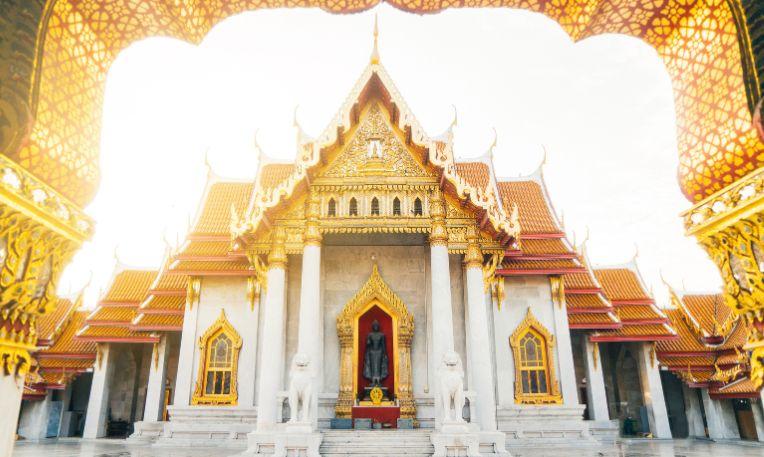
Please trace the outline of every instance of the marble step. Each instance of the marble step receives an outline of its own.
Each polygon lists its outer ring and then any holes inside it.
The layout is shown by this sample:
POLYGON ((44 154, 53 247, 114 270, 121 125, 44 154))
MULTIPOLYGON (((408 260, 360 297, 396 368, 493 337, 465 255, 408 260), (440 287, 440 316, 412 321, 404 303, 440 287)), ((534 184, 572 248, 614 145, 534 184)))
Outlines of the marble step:
POLYGON ((325 431, 319 453, 324 457, 393 457, 397 456, 416 457, 429 457, 434 453, 434 449, 430 442, 429 431, 412 430, 393 430, 359 431, 352 430, 348 431, 325 431))

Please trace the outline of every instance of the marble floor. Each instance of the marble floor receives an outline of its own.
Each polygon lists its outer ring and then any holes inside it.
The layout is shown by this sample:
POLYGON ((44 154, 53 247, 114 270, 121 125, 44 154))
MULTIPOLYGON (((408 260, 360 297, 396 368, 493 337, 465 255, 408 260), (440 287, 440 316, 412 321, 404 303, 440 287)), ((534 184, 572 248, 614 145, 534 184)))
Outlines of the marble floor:
MULTIPOLYGON (((600 447, 578 447, 572 448, 559 446, 510 449, 513 457, 545 457, 550 456, 603 457, 764 457, 764 444, 740 442, 716 443, 698 440, 676 440, 672 441, 654 440, 631 440, 600 447)), ((18 457, 206 457, 227 457, 240 453, 242 449, 187 447, 153 447, 149 445, 128 443, 123 440, 109 440, 105 439, 88 441, 67 439, 55 441, 37 443, 21 442, 17 443, 13 456, 18 457)), ((373 457, 368 454, 363 457, 373 457)))

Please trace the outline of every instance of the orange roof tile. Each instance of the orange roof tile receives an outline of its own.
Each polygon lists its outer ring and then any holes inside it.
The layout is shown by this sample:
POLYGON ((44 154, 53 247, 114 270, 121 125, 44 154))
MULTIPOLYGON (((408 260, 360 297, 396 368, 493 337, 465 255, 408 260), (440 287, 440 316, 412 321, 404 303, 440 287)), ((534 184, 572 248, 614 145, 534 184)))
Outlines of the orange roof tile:
POLYGON ((229 234, 232 203, 240 215, 246 210, 253 191, 253 183, 227 182, 218 182, 211 185, 203 204, 201 213, 192 233, 201 234, 218 234, 227 235, 229 234))
POLYGON ((668 319, 662 315, 654 308, 650 305, 619 305, 615 307, 616 313, 622 321, 626 324, 630 321, 649 320, 662 320, 668 322, 668 319))
POLYGON ((722 327, 733 312, 727 307, 721 294, 686 294, 681 297, 682 304, 694 319, 708 335, 719 335, 723 333, 722 327))
POLYGON ((99 306, 87 319, 86 324, 91 325, 96 324, 99 322, 130 322, 135 316, 135 308, 126 306, 99 306))
POLYGON ((146 310, 183 310, 186 298, 185 296, 166 296, 153 296, 143 304, 140 309, 141 311, 146 310))
POLYGON ((569 273, 564 274, 564 283, 566 291, 568 290, 583 289, 598 289, 600 288, 593 277, 588 270, 584 272, 569 273))
POLYGON ((107 293, 101 300, 101 302, 140 303, 145 297, 150 286, 157 275, 157 271, 153 270, 125 270, 118 273, 114 279, 107 293))
POLYGON ((714 365, 715 359, 714 353, 710 352, 705 356, 694 355, 692 356, 668 356, 660 354, 660 349, 658 349, 659 352, 658 356, 661 364, 665 366, 680 368, 686 368, 688 365, 692 367, 701 367, 699 366, 711 367, 714 365))
POLYGON ((671 323, 672 327, 680 337, 675 340, 658 342, 657 347, 658 352, 710 352, 713 350, 706 346, 699 341, 693 331, 687 326, 682 317, 682 311, 678 309, 666 309, 665 312, 671 323))
POLYGON ((132 328, 144 330, 172 330, 176 329, 179 331, 183 325, 184 315, 145 314, 144 314, 134 324, 132 328))
POLYGON ((556 221, 548 204, 540 184, 534 181, 509 181, 497 183, 501 200, 507 212, 511 211, 512 204, 517 204, 521 229, 523 234, 560 233, 561 229, 557 226, 556 221))
POLYGON ((211 262, 213 261, 178 261, 173 267, 173 271, 184 272, 235 272, 248 274, 253 273, 247 261, 211 262))
POLYGON ((664 338, 676 338, 676 334, 669 328, 662 324, 648 324, 644 325, 623 325, 620 329, 595 332, 592 337, 592 341, 636 341, 640 340, 655 341, 664 338))
POLYGON ((568 317, 569 325, 598 325, 596 324, 618 325, 618 322, 613 319, 609 313, 585 313, 581 314, 569 314, 568 317))
POLYGON ((37 323, 38 340, 44 340, 46 344, 51 344, 57 330, 60 330, 76 307, 75 303, 68 299, 64 298, 58 298, 54 309, 38 318, 37 323))
POLYGON ((150 289, 156 291, 179 290, 185 290, 187 285, 187 279, 185 276, 176 274, 170 274, 168 269, 164 269, 160 274, 162 275, 150 287, 150 289))
POLYGON ((718 389, 718 393, 731 394, 753 394, 758 395, 759 389, 756 388, 748 375, 742 378, 727 384, 718 389))
POLYGON ((594 270, 594 274, 601 285, 607 298, 612 301, 631 301, 652 300, 649 294, 644 290, 636 273, 632 270, 628 268, 603 268, 594 270))
POLYGON ((593 309, 600 308, 604 312, 611 310, 613 308, 598 294, 566 294, 566 302, 568 309, 576 310, 577 309, 593 309))
POLYGON ((60 358, 43 358, 39 360, 40 369, 49 370, 64 369, 72 371, 78 370, 83 371, 93 366, 94 358, 84 359, 60 358))
POLYGON ((133 330, 127 327, 95 326, 86 326, 76 336, 77 339, 101 342, 128 341, 143 342, 155 342, 159 341, 159 337, 148 333, 133 330))
POLYGON ((262 165, 260 172, 260 186, 264 189, 270 189, 274 188, 289 177, 294 171, 294 163, 270 163, 262 165))
POLYGON ((468 182, 472 186, 479 189, 485 190, 490 182, 490 170, 487 164, 480 162, 455 162, 457 174, 468 182))
POLYGON ((547 255, 573 255, 575 254, 565 243, 562 238, 548 238, 546 239, 526 239, 522 240, 521 245, 522 254, 526 256, 547 255))
POLYGON ((76 311, 62 331, 52 346, 39 352, 38 355, 42 357, 54 354, 94 354, 96 351, 96 345, 93 343, 79 341, 73 338, 82 326, 89 312, 84 311, 76 311))
POLYGON ((231 246, 229 241, 200 241, 191 241, 183 250, 179 255, 182 256, 207 257, 223 257, 227 256, 231 246))
POLYGON ((577 260, 571 259, 537 260, 529 260, 518 258, 506 257, 502 268, 508 270, 535 271, 554 271, 580 269, 584 268, 577 260))

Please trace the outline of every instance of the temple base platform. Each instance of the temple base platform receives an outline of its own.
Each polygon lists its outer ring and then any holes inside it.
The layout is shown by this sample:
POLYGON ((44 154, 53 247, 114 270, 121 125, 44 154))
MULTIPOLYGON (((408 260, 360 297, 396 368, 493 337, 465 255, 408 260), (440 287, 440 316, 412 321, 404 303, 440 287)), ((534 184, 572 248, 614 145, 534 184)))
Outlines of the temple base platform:
POLYGON ((569 445, 573 444, 586 446, 599 444, 590 431, 590 421, 583 420, 583 412, 585 405, 530 405, 503 407, 497 408, 497 421, 498 429, 506 434, 506 445, 511 446, 535 446, 541 444, 562 444, 569 445))
POLYGON ((257 413, 257 408, 229 407, 205 407, 197 406, 189 407, 169 406, 168 410, 171 418, 170 422, 162 422, 163 428, 161 435, 156 439, 155 445, 159 446, 166 445, 170 446, 187 445, 207 445, 211 444, 235 447, 245 447, 247 442, 247 435, 256 429, 257 413))
POLYGON ((276 430, 268 431, 254 431, 248 434, 247 439, 248 443, 247 450, 239 455, 243 457, 254 457, 259 456, 280 457, 294 456, 307 457, 320 457, 319 450, 323 437, 322 433, 313 431, 310 423, 288 423, 276 430))

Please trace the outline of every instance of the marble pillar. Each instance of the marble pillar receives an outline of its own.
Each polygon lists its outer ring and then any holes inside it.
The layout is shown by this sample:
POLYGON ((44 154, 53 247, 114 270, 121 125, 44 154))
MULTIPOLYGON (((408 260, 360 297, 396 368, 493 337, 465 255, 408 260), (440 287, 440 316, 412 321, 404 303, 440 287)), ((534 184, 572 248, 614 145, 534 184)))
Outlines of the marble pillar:
MULTIPOLYGON (((296 352, 308 355, 310 359, 309 367, 314 376, 313 387, 313 393, 321 392, 323 377, 323 320, 321 316, 320 281, 321 246, 317 244, 307 244, 303 250, 301 277, 300 302, 298 329, 298 348, 296 352)), ((311 415, 313 427, 317 426, 318 395, 313 395, 311 407, 311 415)))
POLYGON ((23 376, 17 376, 0 374, 0 411, 4 412, 0 416, 0 455, 9 456, 12 454, 23 391, 23 376))
POLYGON ((477 399, 475 407, 477 416, 474 421, 480 425, 481 430, 490 431, 496 430, 496 408, 494 378, 491 357, 490 334, 487 305, 485 299, 481 259, 474 259, 466 263, 467 310, 468 314, 468 337, 470 380, 470 390, 477 392, 477 399))
POLYGON ((28 401, 23 403, 18 428, 18 434, 25 439, 31 441, 38 441, 47 438, 47 429, 49 417, 51 410, 52 392, 48 390, 45 396, 42 400, 28 401))
POLYGON ((145 402, 143 422, 154 422, 163 420, 164 395, 167 366, 169 355, 169 344, 167 334, 163 334, 159 342, 154 345, 152 352, 152 359, 150 363, 145 402))
POLYGON ((448 252, 446 245, 431 245, 431 303, 432 337, 433 344, 432 355, 436 370, 439 368, 444 354, 454 350, 452 303, 448 252))
POLYGON ((760 400, 758 401, 751 401, 751 407, 754 420, 755 427, 757 435, 757 441, 764 442, 764 412, 762 409, 762 404, 760 400))
POLYGON ((106 436, 108 415, 110 385, 113 369, 113 363, 112 359, 113 351, 113 347, 109 344, 99 343, 97 359, 94 365, 91 387, 83 434, 83 438, 88 439, 98 438, 106 436))
POLYGON ((550 285, 552 289, 554 327, 556 351, 557 359, 559 368, 558 373, 558 377, 560 384, 560 389, 563 399, 565 405, 579 405, 577 384, 574 365, 570 332, 564 294, 564 284, 561 277, 550 277, 550 285))
POLYGON ((187 302, 184 309, 184 317, 180 343, 178 363, 173 402, 173 406, 178 407, 186 407, 190 405, 192 391, 196 375, 194 370, 195 356, 195 350, 198 340, 198 336, 196 332, 199 313, 199 301, 201 289, 201 279, 197 277, 191 277, 189 281, 187 296, 187 302))
POLYGON ((685 383, 682 383, 682 387, 685 409, 685 414, 688 424, 688 432, 690 437, 705 438, 706 436, 700 404, 696 389, 688 387, 685 383))
POLYGON ((590 341, 588 335, 584 335, 584 360, 586 371, 586 382, 587 401, 590 420, 599 421, 609 421, 610 419, 606 394, 601 354, 599 345, 590 341))
POLYGON ((739 439, 740 437, 734 410, 729 399, 714 399, 710 397, 707 389, 702 389, 702 396, 708 430, 709 438, 716 440, 723 439, 739 439))
POLYGON ((669 439, 672 438, 660 375, 659 364, 652 345, 648 343, 638 343, 638 362, 640 380, 645 407, 647 408, 650 430, 655 438, 669 439))
POLYGON ((284 247, 285 234, 283 228, 277 228, 274 234, 274 245, 269 254, 269 261, 267 273, 267 287, 265 300, 263 306, 262 350, 260 360, 261 366, 259 382, 257 392, 257 425, 258 431, 266 431, 273 428, 281 420, 277 416, 277 393, 283 389, 285 342, 284 326, 286 315, 286 265, 287 259, 284 247))

